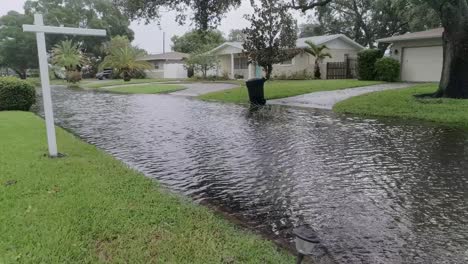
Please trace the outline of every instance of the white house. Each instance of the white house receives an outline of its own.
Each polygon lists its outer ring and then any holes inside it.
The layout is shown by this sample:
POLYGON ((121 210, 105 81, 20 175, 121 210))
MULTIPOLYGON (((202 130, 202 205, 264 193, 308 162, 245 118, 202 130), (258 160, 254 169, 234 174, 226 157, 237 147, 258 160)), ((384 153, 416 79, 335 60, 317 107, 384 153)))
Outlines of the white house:
POLYGON ((390 56, 401 62, 401 77, 402 81, 419 82, 436 82, 440 81, 441 77, 443 62, 443 44, 442 40, 443 28, 432 29, 432 30, 410 33, 378 40, 378 42, 391 44, 390 49, 390 56))
POLYGON ((165 53, 159 54, 154 54, 148 55, 138 60, 150 62, 154 65, 154 69, 146 71, 148 77, 152 78, 179 79, 187 78, 188 74, 187 70, 184 65, 184 61, 189 55, 184 53, 176 52, 169 52, 165 53))
MULTIPOLYGON (((249 63, 242 46, 243 42, 226 42, 210 51, 213 54, 217 56, 220 62, 219 67, 210 73, 219 76, 227 75, 232 79, 244 79, 256 77, 261 77, 263 73, 261 68, 249 63)), ((341 33, 336 35, 332 35, 318 36, 298 39, 296 45, 299 49, 308 47, 306 43, 307 40, 311 41, 317 45, 326 45, 329 49, 328 51, 333 57, 325 59, 322 64, 322 76, 326 78, 326 62, 344 62, 346 57, 355 58, 358 52, 365 48, 341 33)), ((312 75, 315 62, 315 58, 311 55, 305 52, 297 55, 292 59, 284 62, 280 64, 274 65, 272 76, 290 75, 296 73, 306 71, 312 75)))

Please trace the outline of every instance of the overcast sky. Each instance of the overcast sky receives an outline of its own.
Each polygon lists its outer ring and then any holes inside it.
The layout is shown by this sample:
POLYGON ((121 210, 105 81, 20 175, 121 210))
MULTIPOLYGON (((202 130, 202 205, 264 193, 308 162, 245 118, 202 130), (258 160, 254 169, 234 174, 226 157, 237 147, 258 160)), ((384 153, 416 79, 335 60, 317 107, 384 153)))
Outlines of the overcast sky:
MULTIPOLYGON (((175 12, 167 12, 164 13, 159 27, 156 22, 148 25, 143 23, 133 22, 131 27, 135 32, 135 37, 134 44, 146 50, 151 53, 159 53, 163 51, 163 32, 166 32, 166 51, 170 50, 171 43, 170 38, 174 35, 181 35, 190 30, 192 27, 189 22, 186 25, 180 26, 175 21, 175 12)), ((241 7, 228 13, 218 28, 220 30, 224 33, 226 37, 231 29, 238 29, 247 27, 249 24, 243 17, 244 15, 252 12, 249 0, 243 0, 243 3, 241 7)), ((22 13, 25 0, 0 0, 0 15, 4 15, 10 10, 14 10, 22 13)), ((298 18, 300 24, 306 21, 306 17, 297 14, 296 18, 298 18)))

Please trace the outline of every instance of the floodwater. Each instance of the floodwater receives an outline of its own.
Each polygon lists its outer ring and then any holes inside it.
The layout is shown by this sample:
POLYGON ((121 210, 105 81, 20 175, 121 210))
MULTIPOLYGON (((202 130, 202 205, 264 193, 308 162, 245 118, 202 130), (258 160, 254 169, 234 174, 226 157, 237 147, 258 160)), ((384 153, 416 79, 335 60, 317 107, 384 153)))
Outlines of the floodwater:
POLYGON ((325 111, 274 106, 251 112, 247 107, 230 104, 211 103, 169 95, 119 95, 98 93, 55 87, 53 93, 57 123, 163 184, 172 190, 220 209, 240 219, 251 228, 275 238, 290 238, 293 226, 308 224, 317 231, 323 244, 338 263, 468 263, 468 132, 423 124, 393 121, 344 117, 325 111))

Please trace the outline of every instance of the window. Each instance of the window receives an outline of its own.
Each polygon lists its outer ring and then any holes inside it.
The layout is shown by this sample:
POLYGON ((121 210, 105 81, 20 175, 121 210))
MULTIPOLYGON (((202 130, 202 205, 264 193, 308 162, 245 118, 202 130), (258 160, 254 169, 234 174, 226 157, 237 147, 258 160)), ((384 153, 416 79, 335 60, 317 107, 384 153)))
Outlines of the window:
POLYGON ((237 57, 239 58, 234 58, 234 69, 240 70, 243 69, 248 69, 248 61, 247 57, 237 57))

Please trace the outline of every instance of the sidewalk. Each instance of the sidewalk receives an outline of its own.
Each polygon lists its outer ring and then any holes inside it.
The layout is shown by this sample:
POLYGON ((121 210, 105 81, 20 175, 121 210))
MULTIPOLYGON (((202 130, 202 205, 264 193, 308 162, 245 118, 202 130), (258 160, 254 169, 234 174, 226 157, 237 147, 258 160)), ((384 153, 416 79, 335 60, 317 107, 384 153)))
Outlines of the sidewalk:
POLYGON ((280 99, 277 99, 268 101, 268 104, 279 105, 293 106, 302 107, 323 109, 332 110, 333 106, 337 103, 344 100, 357 96, 368 93, 387 90, 394 89, 401 89, 410 87, 413 84, 409 83, 386 83, 377 85, 362 87, 352 88, 340 90, 320 92, 316 92, 297 96, 280 99))

